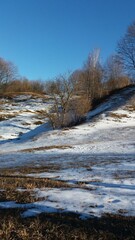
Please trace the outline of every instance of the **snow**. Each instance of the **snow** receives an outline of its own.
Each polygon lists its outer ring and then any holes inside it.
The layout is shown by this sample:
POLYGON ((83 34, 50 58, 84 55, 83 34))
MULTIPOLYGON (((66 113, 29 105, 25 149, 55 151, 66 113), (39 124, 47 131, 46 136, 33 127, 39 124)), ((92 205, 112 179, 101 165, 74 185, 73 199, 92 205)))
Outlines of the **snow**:
POLYGON ((121 194, 113 189, 113 186, 109 186, 106 192, 105 186, 103 186, 96 191, 94 190, 89 190, 76 188, 68 189, 60 189, 56 188, 48 189, 43 190, 43 189, 36 190, 36 197, 44 197, 46 200, 33 203, 29 204, 18 204, 14 202, 0 202, 0 208, 24 208, 26 209, 22 214, 23 217, 27 217, 34 216, 43 212, 49 213, 62 212, 67 212, 74 213, 78 214, 80 218, 85 219, 91 217, 95 217, 93 216, 99 217, 103 214, 110 212, 113 213, 119 213, 121 209, 122 209, 126 216, 135 216, 135 208, 134 191, 129 190, 121 189, 121 194), (128 199, 127 197, 128 194, 128 199))
POLYGON ((14 202, 0 202, 0 207, 5 208, 13 208, 25 206, 26 210, 22 215, 24 217, 36 215, 42 212, 72 212, 77 214, 83 219, 94 216, 99 217, 105 213, 121 214, 131 216, 135 216, 135 126, 135 111, 130 111, 128 107, 130 104, 130 96, 134 94, 135 86, 115 95, 92 111, 87 116, 87 121, 83 124, 69 129, 57 130, 52 130, 45 117, 40 115, 40 119, 44 123, 37 126, 35 122, 39 120, 39 115, 36 111, 41 111, 48 110, 52 102, 46 102, 42 99, 34 99, 30 96, 23 96, 13 99, 12 102, 3 99, 1 114, 15 114, 15 116, 6 120, 0 122, 0 168, 12 168, 24 166, 38 167, 47 166, 49 171, 43 171, 39 173, 31 173, 27 175, 30 177, 49 178, 55 180, 64 181, 70 186, 67 189, 59 188, 34 189, 34 193, 38 199, 43 196, 44 200, 29 204, 20 205, 14 202), (67 146, 67 148, 62 148, 62 146, 67 146))
POLYGON ((0 115, 5 116, 5 118, 7 114, 12 117, 10 118, 7 117, 7 120, 3 121, 0 122, 0 138, 1 140, 5 140, 20 138, 21 135, 30 131, 36 128, 37 127, 37 123, 36 122, 40 120, 40 121, 46 122, 45 116, 40 115, 38 111, 44 111, 44 110, 48 111, 50 105, 48 103, 48 101, 44 102, 46 100, 42 99, 31 99, 31 95, 22 95, 16 97, 11 100, 13 101, 8 101, 3 99, 2 101, 0 115), (41 116, 41 120, 40 119, 41 116))

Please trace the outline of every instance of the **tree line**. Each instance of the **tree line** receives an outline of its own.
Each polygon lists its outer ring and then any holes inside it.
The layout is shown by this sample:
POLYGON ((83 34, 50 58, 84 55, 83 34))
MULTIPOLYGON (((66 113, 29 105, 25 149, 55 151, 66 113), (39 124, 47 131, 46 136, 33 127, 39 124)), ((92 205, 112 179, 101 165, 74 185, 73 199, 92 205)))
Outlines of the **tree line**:
POLYGON ((19 78, 18 76, 17 69, 14 64, 5 60, 0 57, 0 94, 11 92, 28 92, 45 93, 50 95, 53 100, 53 104, 51 109, 47 114, 53 128, 60 127, 70 126, 82 121, 85 117, 85 115, 94 105, 102 100, 102 99, 113 91, 125 87, 134 82, 135 72, 135 21, 131 24, 130 24, 123 38, 121 38, 117 45, 116 53, 108 58, 105 64, 101 64, 100 59, 100 49, 94 49, 89 55, 85 63, 82 68, 74 71, 74 72, 59 76, 52 80, 46 81, 44 83, 38 80, 36 81, 30 81, 25 78, 19 78))
POLYGON ((34 81, 31 81, 24 77, 23 78, 19 76, 17 68, 13 63, 5 60, 6 59, 0 58, 0 94, 1 96, 6 93, 21 92, 35 92, 39 93, 43 92, 43 89, 44 87, 42 82, 38 80, 34 81))

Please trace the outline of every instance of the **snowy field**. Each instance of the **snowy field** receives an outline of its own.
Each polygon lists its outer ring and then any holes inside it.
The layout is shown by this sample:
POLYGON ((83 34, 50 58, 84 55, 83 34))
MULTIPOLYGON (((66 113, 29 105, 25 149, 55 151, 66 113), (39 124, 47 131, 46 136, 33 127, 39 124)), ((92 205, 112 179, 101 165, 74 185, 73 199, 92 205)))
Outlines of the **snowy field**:
MULTIPOLYGON (((8 201, 0 202, 0 208, 25 208, 22 214, 23 217, 34 216, 42 212, 69 212, 78 214, 80 218, 84 219, 95 216, 99 217, 106 213, 121 214, 127 216, 135 216, 135 86, 124 90, 120 93, 114 95, 108 100, 89 113, 88 113, 86 122, 78 126, 73 127, 60 130, 52 130, 45 115, 45 109, 47 112, 52 102, 41 98, 35 99, 30 95, 17 97, 11 100, 1 99, 0 102, 0 166, 1 172, 6 169, 10 169, 14 170, 13 175, 22 176, 21 167, 27 167, 31 170, 23 175, 33 178, 47 178, 67 183, 69 187, 65 188, 35 188, 32 193, 38 200, 32 203, 23 204, 12 201, 8 201)), ((18 189, 18 191, 24 191, 24 189, 18 189)))

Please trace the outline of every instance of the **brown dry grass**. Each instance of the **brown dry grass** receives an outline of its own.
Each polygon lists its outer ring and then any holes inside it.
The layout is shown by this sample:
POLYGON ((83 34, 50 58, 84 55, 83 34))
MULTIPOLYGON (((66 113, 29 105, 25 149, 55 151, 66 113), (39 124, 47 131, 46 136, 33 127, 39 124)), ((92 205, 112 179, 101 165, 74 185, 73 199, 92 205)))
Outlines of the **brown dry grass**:
POLYGON ((0 121, 7 120, 11 118, 16 117, 18 115, 15 113, 13 114, 0 114, 0 121))
MULTIPOLYGON (((79 219, 78 215, 71 213, 47 213, 41 214, 37 217, 29 218, 22 218, 21 215, 25 209, 0 209, 0 239, 3 240, 71 240, 131 240, 135 239, 135 218, 131 217, 123 217, 119 215, 106 215, 100 218, 93 218, 84 221, 79 219)), ((44 167, 27 167, 12 169, 5 169, 1 170, 0 183, 0 189, 3 189, 5 191, 0 191, 0 201, 15 201, 18 203, 30 203, 39 200, 32 193, 35 188, 52 188, 57 187, 55 188, 65 187, 63 188, 71 187, 71 185, 67 185, 65 182, 48 179, 44 179, 28 177, 21 174, 36 172, 42 172, 48 169, 47 167, 42 168, 44 167), (23 191, 16 190, 19 189, 23 189, 23 191), (18 175, 14 175, 18 173, 18 175)))
MULTIPOLYGON (((35 197, 32 193, 33 190, 37 188, 66 188, 70 186, 63 181, 59 181, 51 179, 43 178, 39 178, 27 176, 26 175, 30 173, 38 173, 48 171, 48 168, 49 170, 51 166, 45 167, 30 167, 26 166, 28 167, 24 167, 12 169, 2 169, 0 175, 0 189, 3 191, 0 191, 0 201, 16 201, 19 203, 27 203, 35 201, 35 197), (18 189, 22 189, 24 191, 18 191, 18 189)), ((53 168, 50 169, 53 170, 53 168)))
POLYGON ((37 110, 36 112, 38 115, 47 116, 46 111, 47 110, 44 110, 40 109, 42 110, 37 110))
POLYGON ((73 214, 42 214, 38 217, 34 218, 30 218, 24 219, 20 217, 21 210, 14 210, 11 209, 7 210, 0 210, 0 239, 5 240, 66 240, 135 240, 135 218, 129 217, 129 218, 119 216, 107 215, 99 219, 95 218, 83 221, 79 219, 77 215, 73 214))
POLYGON ((32 124, 39 125, 43 124, 43 121, 36 121, 32 124))
POLYGON ((60 166, 59 165, 55 165, 50 163, 49 165, 47 162, 47 165, 42 165, 34 166, 34 162, 33 165, 33 167, 31 164, 27 166, 23 166, 14 168, 9 168, 11 169, 5 168, 1 169, 0 174, 0 176, 9 176, 24 177, 24 179, 26 175, 32 173, 41 173, 51 171, 51 172, 54 171, 60 170, 60 166))
POLYGON ((29 148, 21 150, 23 152, 29 152, 38 151, 42 151, 54 149, 63 149, 64 150, 65 149, 72 148, 72 146, 66 145, 54 145, 50 146, 39 147, 33 148, 29 148))
POLYGON ((55 188, 53 187, 59 188, 63 187, 67 187, 70 186, 62 181, 58 181, 50 179, 44 178, 38 178, 23 176, 15 176, 11 175, 13 176, 0 176, 0 189, 8 190, 12 190, 18 188, 22 188, 27 190, 31 189, 40 188, 55 188))
POLYGON ((46 110, 39 110, 35 111, 35 116, 38 120, 39 118, 39 122, 41 120, 42 121, 43 120, 44 122, 46 117, 47 119, 47 114, 46 110))
POLYGON ((126 111, 127 110, 131 112, 134 112, 135 110, 135 96, 133 96, 129 101, 126 107, 126 111))
POLYGON ((2 97, 8 98, 12 98, 11 99, 18 96, 23 95, 31 95, 33 97, 37 98, 41 97, 45 99, 48 99, 48 95, 47 97, 46 95, 41 93, 27 92, 6 92, 8 93, 4 93, 3 92, 2 97))
POLYGON ((109 116, 116 119, 128 118, 129 116, 126 114, 120 114, 111 112, 110 114, 109 112, 109 116))
POLYGON ((2 189, 2 191, 0 191, 0 201, 15 201, 19 203, 29 203, 39 199, 36 199, 34 195, 32 194, 32 190, 38 188, 62 188, 69 187, 69 185, 61 181, 54 181, 56 180, 37 178, 20 176, 4 175, 5 176, 0 176, 0 189, 2 189), (18 189, 22 189, 24 191, 18 191, 18 189))

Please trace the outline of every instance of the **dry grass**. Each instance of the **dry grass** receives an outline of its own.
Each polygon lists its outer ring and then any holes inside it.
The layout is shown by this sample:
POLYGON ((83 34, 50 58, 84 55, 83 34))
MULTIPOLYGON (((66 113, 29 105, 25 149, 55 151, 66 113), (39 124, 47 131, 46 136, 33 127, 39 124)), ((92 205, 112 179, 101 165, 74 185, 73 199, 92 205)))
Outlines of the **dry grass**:
POLYGON ((91 219, 84 221, 80 220, 75 214, 42 214, 38 217, 34 218, 30 218, 24 219, 20 217, 21 210, 15 210, 9 209, 11 210, 0 210, 0 239, 5 240, 65 240, 135 240, 135 218, 129 218, 119 216, 107 215, 101 218, 97 219, 98 218, 91 219))
POLYGON ((53 146, 48 146, 33 148, 29 148, 21 150, 23 152, 29 152, 38 151, 42 151, 54 149, 63 149, 64 150, 65 149, 72 148, 72 146, 66 145, 59 145, 61 146, 57 145, 51 145, 53 146))
POLYGON ((2 96, 3 97, 11 99, 18 96, 23 95, 29 95, 33 97, 34 98, 40 98, 40 97, 45 99, 49 99, 47 98, 49 97, 44 94, 40 93, 28 92, 30 91, 26 92, 11 92, 3 93, 2 96))
POLYGON ((17 114, 15 113, 13 114, 0 114, 0 121, 8 120, 9 119, 17 116, 17 114))
POLYGON ((37 119, 41 120, 42 122, 42 120, 45 121, 45 120, 48 116, 47 111, 45 110, 39 110, 35 111, 35 113, 37 115, 35 115, 37 119))
POLYGON ((44 110, 40 109, 42 110, 37 110, 36 112, 38 115, 47 116, 46 111, 47 110, 44 110))
MULTIPOLYGON (((79 219, 78 215, 71 213, 44 213, 39 215, 38 217, 24 218, 21 217, 21 213, 23 213, 25 209, 0 209, 0 239, 3 240, 71 240, 131 240, 135 239, 135 218, 131 217, 123 217, 119 215, 106 215, 100 218, 94 218, 84 221, 79 219)), ((61 188, 59 187, 65 188, 72 187, 71 185, 67 185, 65 182, 48 179, 37 178, 27 177, 23 175, 29 173, 48 171, 51 167, 51 165, 47 167, 27 167, 12 169, 5 169, 1 170, 0 183, 0 189, 3 189, 5 191, 0 191, 0 201, 15 201, 18 203, 31 203, 39 200, 32 193, 35 188, 61 188), (19 191, 19 189, 23 189, 23 191, 19 191)), ((123 213, 120 210, 119 214, 123 213)))
POLYGON ((26 189, 26 190, 38 188, 57 188, 68 187, 70 186, 63 181, 58 181, 50 179, 44 178, 38 178, 23 176, 0 176, 0 189, 8 190, 12 190, 18 188, 26 189))
POLYGON ((129 101, 127 107, 126 105, 126 110, 131 111, 129 112, 134 112, 135 110, 135 96, 133 96, 129 101))
POLYGON ((133 112, 135 111, 135 106, 129 106, 127 107, 128 111, 133 112))
POLYGON ((22 123, 23 126, 27 126, 31 125, 31 123, 25 122, 22 123))
POLYGON ((9 168, 11 169, 6 168, 1 169, 0 173, 0 177, 3 176, 9 176, 24 177, 28 174, 33 173, 40 173, 47 172, 52 171, 50 172, 60 170, 61 166, 60 165, 48 164, 47 162, 47 165, 42 165, 34 166, 34 163, 33 166, 31 164, 27 166, 23 166, 14 168, 9 168))
POLYGON ((116 119, 120 119, 119 120, 123 118, 128 118, 130 117, 126 114, 120 114, 111 112, 110 114, 109 112, 109 116, 116 119))
POLYGON ((3 191, 0 191, 0 201, 15 201, 18 203, 30 203, 38 200, 32 193, 33 190, 37 188, 61 188, 65 188, 70 187, 69 185, 61 181, 57 181, 49 179, 36 178, 20 176, 13 176, 9 175, 11 176, 0 176, 0 189, 3 191), (22 190, 24 191, 20 191, 20 189, 22 190))
POLYGON ((39 125, 43 124, 43 122, 41 121, 37 121, 32 124, 39 125))
POLYGON ((47 167, 40 167, 36 168, 28 167, 24 167, 13 169, 3 169, 1 170, 0 179, 0 189, 3 191, 0 191, 0 201, 16 201, 19 203, 26 203, 35 201, 35 197, 33 196, 32 191, 37 188, 66 188, 71 187, 63 181, 59 181, 51 179, 43 178, 39 178, 27 176, 25 174, 34 173, 47 171, 50 166, 47 167), (18 189, 22 189, 24 191, 18 191, 18 189))

